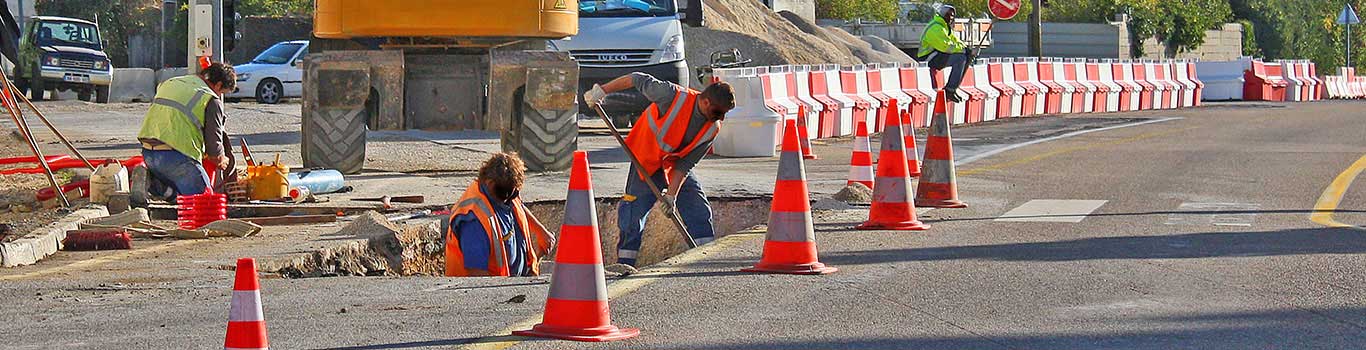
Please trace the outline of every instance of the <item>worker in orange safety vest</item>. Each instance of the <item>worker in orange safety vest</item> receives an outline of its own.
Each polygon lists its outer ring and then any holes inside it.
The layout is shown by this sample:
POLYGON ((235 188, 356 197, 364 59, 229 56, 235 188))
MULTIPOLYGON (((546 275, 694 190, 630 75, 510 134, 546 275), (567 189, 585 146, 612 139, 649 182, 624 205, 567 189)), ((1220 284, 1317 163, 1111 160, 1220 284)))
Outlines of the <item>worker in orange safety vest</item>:
POLYGON ((547 255, 556 240, 529 211, 518 197, 525 177, 524 164, 516 154, 496 153, 482 166, 476 179, 453 206, 445 236, 445 276, 503 276, 507 277, 539 275, 539 259, 547 255))

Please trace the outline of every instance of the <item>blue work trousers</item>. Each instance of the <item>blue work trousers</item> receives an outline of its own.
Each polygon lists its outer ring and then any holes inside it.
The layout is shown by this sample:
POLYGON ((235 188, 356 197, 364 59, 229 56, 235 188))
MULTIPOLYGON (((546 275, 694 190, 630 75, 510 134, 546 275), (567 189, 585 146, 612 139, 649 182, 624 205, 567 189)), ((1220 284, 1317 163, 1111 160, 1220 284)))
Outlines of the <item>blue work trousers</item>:
MULTIPOLYGON (((620 203, 618 210, 618 223, 620 231, 620 238, 618 246, 618 263, 635 266, 642 239, 642 230, 646 225, 647 217, 657 200, 648 186, 641 177, 634 173, 628 177, 625 191, 626 195, 620 203)), ((677 197, 677 209, 686 228, 697 244, 704 244, 714 239, 714 233, 711 207, 693 172, 689 171, 684 179, 677 197)), ((668 188, 663 170, 655 173, 651 178, 661 190, 668 188)))
POLYGON ((142 152, 149 176, 148 180, 148 193, 157 196, 170 196, 165 199, 172 199, 178 195, 194 195, 204 193, 208 183, 208 176, 201 163, 178 151, 172 150, 153 150, 143 149, 142 152))

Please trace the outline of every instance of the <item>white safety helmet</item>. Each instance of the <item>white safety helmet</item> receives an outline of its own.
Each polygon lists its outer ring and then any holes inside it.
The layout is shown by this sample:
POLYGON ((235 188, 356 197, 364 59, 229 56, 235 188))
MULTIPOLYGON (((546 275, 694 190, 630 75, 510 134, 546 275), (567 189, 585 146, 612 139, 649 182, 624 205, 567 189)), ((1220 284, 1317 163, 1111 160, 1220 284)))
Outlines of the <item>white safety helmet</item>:
POLYGON ((954 10, 956 15, 956 9, 952 5, 944 4, 943 4, 939 6, 938 12, 939 16, 943 17, 947 17, 949 12, 954 10))

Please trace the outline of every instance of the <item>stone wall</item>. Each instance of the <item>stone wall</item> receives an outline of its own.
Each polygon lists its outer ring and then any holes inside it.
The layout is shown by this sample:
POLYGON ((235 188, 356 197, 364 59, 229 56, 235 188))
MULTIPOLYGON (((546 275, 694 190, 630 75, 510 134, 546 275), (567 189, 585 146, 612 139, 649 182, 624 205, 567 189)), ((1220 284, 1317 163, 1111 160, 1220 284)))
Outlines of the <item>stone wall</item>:
POLYGON ((1242 25, 1237 23, 1227 23, 1217 30, 1207 30, 1204 42, 1198 49, 1190 52, 1176 53, 1155 38, 1149 38, 1143 41, 1144 54, 1141 58, 1193 58, 1208 61, 1227 61, 1236 59, 1242 55, 1242 25))
POLYGON ((783 11, 789 11, 811 22, 816 22, 816 15, 815 17, 816 7, 815 0, 763 0, 764 4, 771 8, 774 12, 783 11))

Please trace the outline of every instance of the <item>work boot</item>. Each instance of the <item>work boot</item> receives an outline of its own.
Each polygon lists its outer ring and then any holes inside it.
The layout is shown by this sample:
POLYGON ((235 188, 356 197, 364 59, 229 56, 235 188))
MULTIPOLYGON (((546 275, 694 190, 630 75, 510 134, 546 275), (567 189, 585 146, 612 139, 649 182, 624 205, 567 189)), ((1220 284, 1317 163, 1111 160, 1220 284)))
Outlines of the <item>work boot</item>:
POLYGON ((148 187, 149 183, 149 175, 145 165, 139 165, 129 169, 130 201, 133 207, 147 207, 148 203, 149 195, 148 187))
POLYGON ((630 265, 618 263, 605 266, 604 269, 605 271, 613 273, 623 277, 632 275, 638 273, 637 269, 630 265))
POLYGON ((948 100, 955 103, 962 103, 962 97, 958 94, 957 89, 945 89, 945 95, 948 100))

